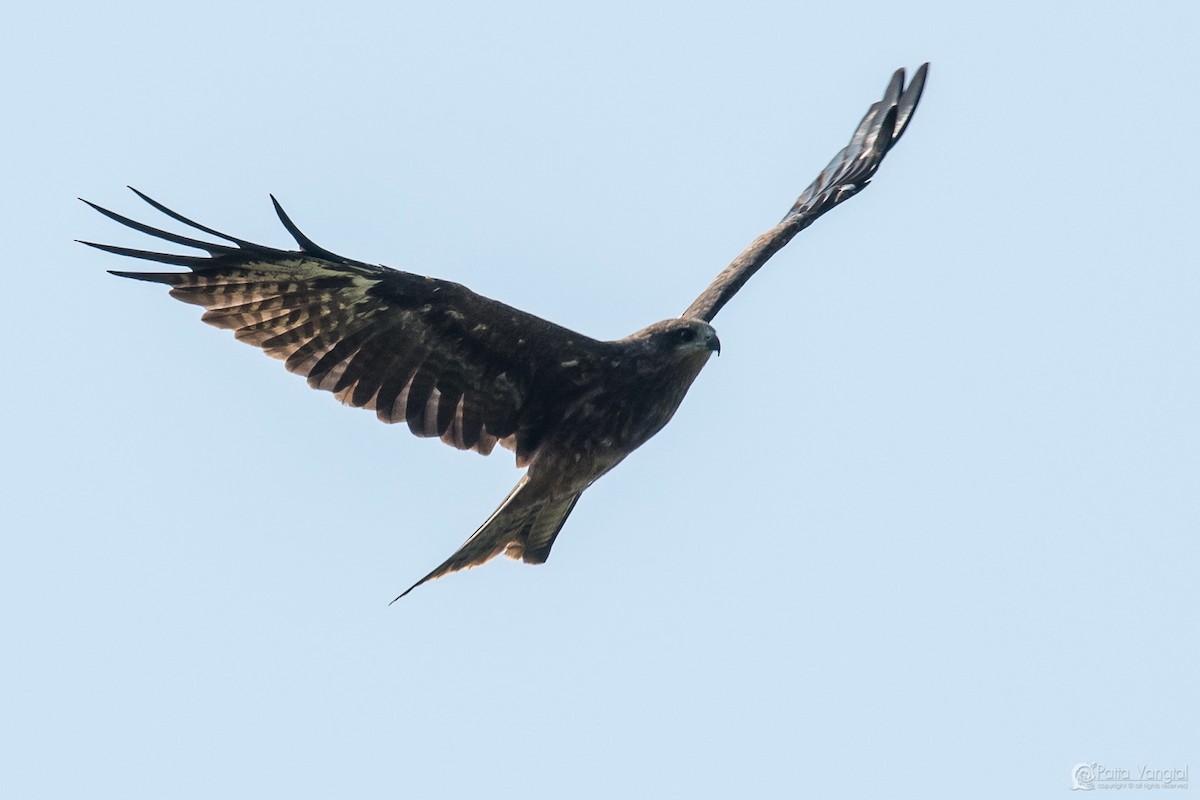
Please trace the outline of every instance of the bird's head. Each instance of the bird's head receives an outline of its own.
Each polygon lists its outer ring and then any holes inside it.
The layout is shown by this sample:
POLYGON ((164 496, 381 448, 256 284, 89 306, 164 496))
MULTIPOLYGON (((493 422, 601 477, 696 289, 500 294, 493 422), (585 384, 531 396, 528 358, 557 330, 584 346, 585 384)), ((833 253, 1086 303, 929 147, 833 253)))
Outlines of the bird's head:
POLYGON ((707 356, 714 352, 720 353, 720 341, 713 326, 702 320, 686 318, 672 318, 649 326, 627 337, 626 341, 640 343, 658 353, 675 358, 683 356, 707 356))

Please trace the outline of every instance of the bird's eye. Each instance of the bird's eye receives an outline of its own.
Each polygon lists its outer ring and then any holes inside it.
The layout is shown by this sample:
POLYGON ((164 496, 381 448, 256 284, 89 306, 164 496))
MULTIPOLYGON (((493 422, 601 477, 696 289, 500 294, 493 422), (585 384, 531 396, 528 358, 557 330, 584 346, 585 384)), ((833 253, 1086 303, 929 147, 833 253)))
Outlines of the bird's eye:
POLYGON ((680 342, 692 342, 695 338, 695 331, 689 328, 687 329, 682 329, 677 332, 677 337, 680 342))

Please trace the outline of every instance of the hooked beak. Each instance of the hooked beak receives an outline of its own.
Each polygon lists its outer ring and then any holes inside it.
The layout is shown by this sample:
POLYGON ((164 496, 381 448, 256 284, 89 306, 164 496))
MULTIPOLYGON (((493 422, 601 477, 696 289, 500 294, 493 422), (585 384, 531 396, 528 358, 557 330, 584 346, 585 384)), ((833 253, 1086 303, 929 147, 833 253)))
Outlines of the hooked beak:
POLYGON ((707 339, 706 343, 710 351, 716 353, 719 357, 721 349, 721 344, 719 339, 715 333, 711 333, 707 339))

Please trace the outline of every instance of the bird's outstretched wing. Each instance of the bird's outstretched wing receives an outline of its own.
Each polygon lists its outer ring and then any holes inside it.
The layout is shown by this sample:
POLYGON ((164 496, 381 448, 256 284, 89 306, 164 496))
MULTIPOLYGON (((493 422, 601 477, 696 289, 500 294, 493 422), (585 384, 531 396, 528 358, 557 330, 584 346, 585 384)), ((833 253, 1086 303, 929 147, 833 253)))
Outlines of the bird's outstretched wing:
POLYGON ((300 232, 272 197, 279 218, 301 248, 295 251, 274 249, 232 237, 194 222, 137 191, 138 196, 165 215, 224 242, 203 241, 151 227, 90 203, 97 211, 130 228, 175 244, 207 251, 208 256, 172 254, 83 242, 108 252, 188 268, 187 272, 112 272, 122 277, 165 284, 176 299, 205 307, 203 322, 233 330, 236 337, 285 362, 287 370, 306 377, 310 386, 332 392, 345 404, 374 410, 384 423, 406 421, 413 433, 487 455, 498 441, 516 452, 519 466, 526 464, 540 442, 545 421, 544 409, 570 380, 562 374, 561 363, 609 346, 478 294, 458 284, 347 259, 321 248, 300 232))
POLYGON ((681 316, 710 322, 720 310, 758 269, 800 231, 812 224, 820 216, 864 189, 890 150, 903 134, 912 117, 922 93, 928 71, 927 63, 919 68, 910 83, 905 88, 905 71, 901 69, 895 72, 881 100, 872 104, 855 131, 848 145, 841 150, 803 193, 779 223, 753 241, 712 283, 688 308, 681 316))

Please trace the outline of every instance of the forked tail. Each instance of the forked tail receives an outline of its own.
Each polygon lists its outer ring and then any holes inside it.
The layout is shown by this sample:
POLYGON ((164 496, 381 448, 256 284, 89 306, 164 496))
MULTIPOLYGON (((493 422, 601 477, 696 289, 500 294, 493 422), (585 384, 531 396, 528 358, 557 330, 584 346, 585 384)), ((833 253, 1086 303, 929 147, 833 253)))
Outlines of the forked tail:
POLYGON ((501 554, 533 564, 546 562, 556 537, 583 492, 561 496, 544 496, 529 488, 528 474, 520 480, 501 504, 474 534, 448 559, 393 600, 393 603, 423 584, 459 570, 478 566, 501 554))

